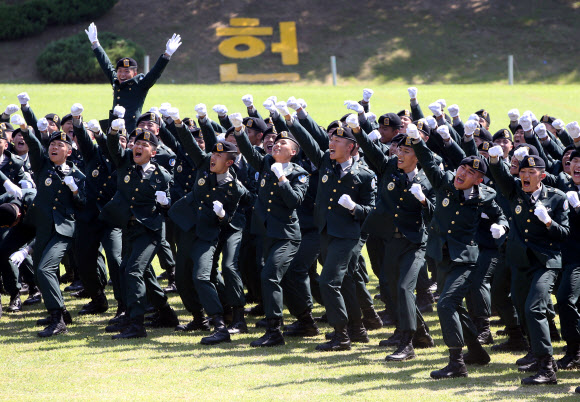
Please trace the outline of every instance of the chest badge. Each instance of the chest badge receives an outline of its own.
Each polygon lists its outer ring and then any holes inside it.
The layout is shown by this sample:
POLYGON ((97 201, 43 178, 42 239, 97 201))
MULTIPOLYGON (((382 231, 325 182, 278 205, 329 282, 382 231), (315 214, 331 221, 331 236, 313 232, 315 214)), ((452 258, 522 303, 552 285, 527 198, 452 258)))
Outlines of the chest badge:
POLYGON ((182 165, 179 165, 177 168, 177 172, 180 173, 181 173, 183 169, 182 165))
POLYGON ((124 177, 124 181, 125 183, 129 183, 130 179, 130 175, 127 175, 124 177))
POLYGON ((516 214, 520 214, 522 211, 522 207, 521 205, 517 205, 515 208, 515 212, 516 214))
POLYGON ((326 183, 328 180, 328 175, 325 174, 322 178, 322 183, 326 183))
POLYGON ((93 170, 92 175, 92 177, 97 177, 99 175, 99 171, 100 170, 97 169, 93 170))
POLYGON ((445 207, 447 207, 448 206, 450 202, 449 198, 445 198, 442 202, 442 206, 445 207))
POLYGON ((263 178, 261 181, 260 186, 263 187, 265 186, 266 182, 267 181, 263 178))
POLYGON ((45 184, 46 186, 50 186, 52 184, 52 180, 50 177, 45 180, 45 184))
MULTIPOLYGON (((395 188, 395 184, 394 182, 390 182, 387 187, 388 190, 391 191, 395 188)), ((446 206, 445 203, 444 206, 446 206)), ((448 200, 447 201, 448 203, 448 200)))
POLYGON ((203 186, 205 184, 205 180, 204 178, 200 178, 198 181, 198 185, 201 186, 203 186))

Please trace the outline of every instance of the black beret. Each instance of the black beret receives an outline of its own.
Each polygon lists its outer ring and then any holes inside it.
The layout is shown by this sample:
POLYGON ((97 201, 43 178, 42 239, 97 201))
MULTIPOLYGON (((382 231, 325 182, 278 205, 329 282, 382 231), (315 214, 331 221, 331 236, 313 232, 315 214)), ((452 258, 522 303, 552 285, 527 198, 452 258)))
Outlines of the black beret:
POLYGON ((531 155, 535 156, 539 156, 539 153, 536 147, 533 145, 525 143, 521 143, 523 144, 520 144, 513 149, 513 152, 517 151, 516 150, 524 147, 528 149, 528 154, 531 155))
POLYGON ((343 138, 356 142, 356 139, 353 134, 351 129, 348 127, 338 127, 332 134, 332 136, 335 136, 343 138))
POLYGON ((237 153, 238 151, 236 145, 230 142, 217 142, 212 149, 213 154, 214 153, 237 153))
POLYGON ((399 133, 393 137, 391 142, 397 144, 405 137, 406 137, 406 134, 400 133, 399 133))
POLYGON ((159 116, 156 113, 152 112, 147 112, 143 114, 137 119, 136 125, 137 124, 138 126, 140 122, 145 121, 151 121, 155 123, 159 126, 161 126, 161 120, 159 116))
POLYGON ((286 131, 283 131, 279 133, 275 139, 275 143, 276 142, 282 139, 287 139, 291 141, 292 141, 298 145, 300 145, 294 136, 290 133, 286 131))
POLYGON ((532 155, 525 157, 520 163, 520 170, 524 168, 545 168, 545 164, 544 160, 540 157, 536 155, 532 155))
POLYGON ((492 142, 493 141, 491 133, 486 129, 483 127, 480 127, 476 128, 473 134, 474 137, 479 137, 481 140, 486 141, 492 142))
POLYGON ((248 128, 264 133, 267 129, 268 128, 266 124, 262 119, 254 117, 247 117, 243 119, 243 124, 248 128))
POLYGON ((54 113, 50 113, 45 116, 46 119, 55 123, 59 130, 60 130, 61 127, 61 123, 60 119, 58 115, 54 113))
POLYGON ((140 128, 136 128, 133 132, 137 134, 136 135, 135 143, 140 140, 146 141, 150 143, 155 146, 159 145, 159 141, 156 135, 150 131, 145 129, 140 128))
POLYGON ((569 144, 571 145, 566 146, 563 151, 562 155, 565 155, 567 152, 576 150, 576 148, 574 144, 569 144))
POLYGON ((12 132, 13 130, 14 132, 14 128, 10 123, 6 122, 3 122, 5 123, 0 123, 0 128, 2 128, 6 131, 12 132))
MULTIPOLYGON (((412 138, 407 136, 403 134, 402 136, 403 137, 398 140, 397 145, 399 147, 404 146, 408 147, 412 147, 412 138)), ((398 135, 393 138, 393 142, 397 136, 398 137, 398 135)))
POLYGON ((9 203, 5 203, 0 205, 0 226, 11 226, 16 221, 18 217, 18 212, 16 207, 9 203))
POLYGON ((73 118, 72 113, 71 115, 70 113, 66 115, 61 119, 61 125, 63 125, 66 121, 74 119, 73 118))
POLYGON ((188 117, 185 117, 182 121, 187 127, 190 131, 194 128, 198 126, 197 125, 195 122, 195 120, 188 117))
POLYGON ((478 146, 478 150, 480 151, 484 151, 487 152, 492 146, 493 148, 493 143, 492 143, 488 141, 484 141, 478 146))
POLYGON ((484 109, 481 109, 477 111, 474 113, 481 117, 489 124, 490 124, 490 116, 488 112, 484 109))
POLYGON ((427 123, 424 119, 421 119, 414 122, 412 123, 416 125, 417 129, 426 135, 429 136, 431 135, 432 131, 428 124, 427 123))
POLYGON ((509 129, 500 129, 493 135, 492 140, 493 141, 500 139, 504 139, 504 138, 508 139, 513 142, 513 136, 509 129))
POLYGON ((117 61, 116 66, 117 69, 122 67, 127 68, 128 68, 132 67, 137 68, 137 63, 134 59, 130 58, 122 58, 117 61))
POLYGON ((4 128, 0 127, 0 140, 8 140, 7 136, 6 135, 6 130, 4 128))
POLYGON ((388 113, 379 117, 378 120, 379 125, 381 125, 391 127, 395 129, 401 128, 402 124, 401 117, 396 114, 392 113, 388 113))
POLYGON ((263 133, 263 137, 266 137, 267 135, 278 134, 276 129, 274 125, 272 123, 270 126, 270 123, 267 127, 267 128, 263 133))
POLYGON ((466 165, 483 174, 486 174, 487 170, 487 162, 482 157, 476 156, 470 156, 465 158, 461 161, 459 165, 466 165))
POLYGON ((410 111, 405 109, 398 112, 397 115, 402 118, 403 117, 405 116, 411 118, 411 113, 410 111))
POLYGON ((59 131, 56 131, 51 134, 49 141, 49 144, 54 141, 57 140, 64 142, 72 146, 72 140, 69 135, 63 132, 59 131))
POLYGON ((351 114, 353 113, 348 113, 344 115, 338 120, 342 123, 345 123, 346 122, 346 118, 351 114))
POLYGON ((327 130, 326 128, 327 133, 330 133, 330 131, 337 128, 341 126, 341 122, 337 120, 335 120, 328 125, 327 130))
POLYGON ((269 116, 265 118, 264 121, 267 125, 273 125, 273 121, 271 117, 269 116))
POLYGON ((233 134, 235 130, 235 128, 236 127, 232 126, 226 130, 225 134, 225 138, 229 137, 228 136, 233 134))
POLYGON ((552 124, 556 119, 557 118, 547 115, 543 115, 541 119, 540 120, 541 123, 545 123, 552 124))
POLYGON ((194 138, 199 138, 203 139, 203 135, 200 128, 191 126, 193 127, 187 127, 194 138))
POLYGON ((580 158, 580 152, 578 150, 574 150, 570 155, 570 162, 573 158, 577 157, 575 158, 580 158))

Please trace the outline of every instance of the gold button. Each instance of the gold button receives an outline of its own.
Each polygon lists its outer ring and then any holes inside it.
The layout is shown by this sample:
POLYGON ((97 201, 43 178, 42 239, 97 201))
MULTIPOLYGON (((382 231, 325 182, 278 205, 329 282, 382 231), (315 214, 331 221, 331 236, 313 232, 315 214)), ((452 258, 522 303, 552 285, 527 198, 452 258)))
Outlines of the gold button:
POLYGON ((207 195, 205 196, 209 198, 211 196, 209 194, 205 194, 207 195))
POLYGON ((53 207, 53 210, 56 210, 56 207, 53 207))
POLYGON ((268 200, 269 203, 272 203, 272 200, 268 200))
POLYGON ((449 230, 448 229, 448 233, 451 233, 453 231, 449 230))
POLYGON ((188 178, 191 178, 191 175, 188 175, 188 178))
POLYGON ((534 211, 532 210, 531 208, 529 211, 530 213, 534 211))
POLYGON ((267 209, 267 212, 270 212, 270 209, 267 209))
POLYGON ((401 208, 399 207, 401 206, 397 205, 397 209, 401 208))
POLYGON ((199 207, 199 210, 202 210, 202 207, 199 207))
POLYGON ((32 205, 33 206, 35 206, 34 202, 32 205))
POLYGON ((465 204, 461 203, 459 204, 462 206, 465 204))
POLYGON ((404 189, 404 192, 407 192, 407 189, 404 189))
POLYGON ((275 182, 274 185, 275 186, 278 184, 275 182))
POLYGON ((525 239, 525 242, 528 242, 528 239, 525 239))
POLYGON ((108 179, 111 179, 111 176, 108 176, 108 179))
POLYGON ((338 180, 339 185, 341 182, 341 180, 338 180))
POLYGON ((106 186, 108 184, 104 183, 103 182, 103 186, 106 186))
POLYGON ((273 195, 275 193, 272 192, 269 194, 273 195))
POLYGON ((135 200, 135 197, 132 197, 132 200, 135 200))
POLYGON ((396 217, 398 217, 398 214, 393 215, 396 217))
POLYGON ((117 98, 118 99, 120 99, 119 95, 117 98))
POLYGON ((131 205, 130 208, 133 208, 133 205, 131 205))
POLYGON ((135 189, 136 193, 139 189, 137 188, 135 189))
POLYGON ((455 222, 453 221, 451 221, 451 224, 455 224, 455 222))
POLYGON ((528 233, 528 229, 525 229, 525 233, 528 233))
POLYGON ((58 190, 58 193, 61 193, 61 190, 58 190))
POLYGON ((212 187, 212 191, 215 191, 217 189, 213 188, 212 187))
POLYGON ((403 198, 400 198, 400 201, 403 201, 403 198))
POLYGON ((333 192, 336 192, 336 189, 333 189, 333 192))
POLYGON ((333 208, 330 206, 327 208, 330 210, 333 208))
POLYGON ((530 223, 531 222, 530 219, 527 219, 527 222, 530 223))
POLYGON ((333 201, 332 197, 331 199, 330 197, 329 201, 333 201))
POLYGON ((58 201, 58 198, 55 198, 55 201, 58 201))
POLYGON ((459 215, 459 211, 456 211, 456 215, 459 215))

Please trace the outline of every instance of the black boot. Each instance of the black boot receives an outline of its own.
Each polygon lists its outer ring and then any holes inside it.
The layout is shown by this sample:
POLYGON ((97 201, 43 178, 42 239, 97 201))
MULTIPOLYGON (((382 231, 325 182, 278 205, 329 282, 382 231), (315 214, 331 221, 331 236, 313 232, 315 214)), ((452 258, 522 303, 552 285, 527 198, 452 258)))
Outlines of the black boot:
POLYGON ((385 340, 381 340, 379 343, 379 346, 384 347, 389 347, 398 346, 400 342, 402 337, 402 332, 397 329, 395 329, 395 331, 389 338, 385 340))
POLYGON ((118 302, 118 304, 116 312, 114 317, 108 321, 108 324, 114 324, 119 321, 124 319, 126 313, 126 309, 123 303, 122 302, 118 302))
POLYGON ((369 339, 368 336, 367 331, 364 325, 360 322, 361 323, 349 323, 347 327, 347 331, 349 336, 350 341, 356 343, 369 343, 369 339))
POLYGON ((384 326, 392 326, 396 325, 397 322, 394 316, 390 310, 386 308, 386 309, 381 311, 378 313, 384 326))
POLYGON ((520 326, 510 328, 506 328, 506 333, 508 338, 505 342, 492 346, 491 349, 493 351, 528 351, 529 347, 528 343, 522 332, 520 326))
POLYGON ((284 336, 295 337, 305 337, 316 336, 320 333, 318 328, 313 318, 310 310, 308 310, 303 313, 297 317, 297 321, 293 324, 285 327, 284 336))
MULTIPOLYGON (((65 306, 62 311, 63 318, 64 324, 68 325, 72 324, 72 316, 71 316, 69 311, 68 311, 65 306)), ((37 320, 36 325, 39 326, 46 326, 50 324, 52 319, 51 315, 49 317, 42 319, 37 320)))
POLYGON ((557 342, 561 340, 561 337, 554 320, 553 318, 549 319, 548 319, 550 334, 551 342, 557 342))
POLYGON ((351 344, 346 325, 335 327, 334 335, 333 339, 328 342, 322 344, 316 345, 316 350, 323 351, 342 351, 351 349, 351 344))
POLYGON ((414 331, 403 331, 401 338, 398 348, 391 354, 386 356, 385 359, 387 361, 404 361, 412 359, 416 357, 413 346, 413 341, 414 331))
POLYGON ((17 293, 17 294, 11 297, 9 305, 6 311, 10 313, 20 312, 22 309, 22 304, 19 293, 17 293))
POLYGON ((158 314, 156 318, 151 321, 144 324, 149 327, 156 328, 175 328, 179 323, 178 317, 172 307, 168 304, 158 310, 158 314))
POLYGON ((562 358, 557 361, 557 365, 559 369, 568 370, 573 369, 580 368, 580 344, 576 342, 568 342, 567 346, 566 354, 562 358))
POLYGON ((433 379, 455 378, 460 377, 467 377, 468 375, 466 366, 463 360, 461 348, 457 348, 451 349, 449 351, 450 356, 448 365, 440 370, 432 371, 430 375, 433 379))
POLYGON ((416 304, 420 312, 424 314, 429 313, 434 311, 433 306, 434 302, 433 294, 427 289, 422 290, 417 290, 416 304))
POLYGON ((67 292, 74 292, 79 291, 83 289, 83 285, 81 281, 79 280, 75 280, 68 286, 64 288, 64 291, 67 292))
POLYGON ((107 299, 103 291, 99 291, 97 295, 92 298, 91 302, 83 306, 83 307, 77 314, 82 315, 101 314, 107 311, 109 307, 107 299))
POLYGON ((256 328, 267 328, 268 324, 267 319, 264 317, 256 322, 255 325, 256 328))
POLYGON ((475 364, 482 365, 487 365, 490 361, 490 357, 489 355, 482 346, 482 344, 478 342, 474 342, 473 344, 468 345, 468 352, 465 354, 463 356, 464 363, 467 365, 475 364))
POLYGON ((232 324, 228 328, 228 332, 231 334, 237 334, 248 333, 248 329, 247 324, 245 320, 244 313, 244 307, 233 307, 232 316, 232 324))
POLYGON ((120 333, 124 331, 129 327, 131 323, 129 318, 127 314, 125 313, 124 313, 118 317, 116 317, 114 322, 111 322, 114 320, 109 320, 109 325, 105 327, 105 332, 112 333, 120 333))
POLYGON ((551 355, 547 355, 538 359, 538 371, 535 375, 525 378, 521 380, 522 385, 529 385, 552 384, 557 384, 557 380, 555 371, 554 366, 554 361, 551 355))
POLYGON ((224 321, 223 316, 219 315, 213 315, 212 318, 212 322, 214 326, 214 333, 207 337, 201 339, 200 343, 204 345, 213 345, 225 342, 231 342, 230 335, 225 325, 224 321))
POLYGON ((494 342, 490 329, 490 324, 489 317, 478 317, 474 319, 474 323, 477 329, 478 333, 477 339, 481 345, 486 345, 493 344, 494 342))
POLYGON ((285 341, 283 335, 281 331, 282 320, 277 318, 272 318, 267 320, 268 322, 268 326, 266 332, 263 336, 256 340, 250 343, 250 346, 255 347, 268 347, 281 345, 285 345, 285 341))
POLYGON ((147 337, 147 333, 144 324, 144 316, 141 315, 137 317, 129 319, 129 325, 122 332, 117 335, 112 336, 112 340, 119 339, 124 339, 143 338, 147 337))
POLYGON ((435 346, 433 338, 429 334, 428 328, 425 324, 421 323, 417 326, 417 329, 415 333, 412 341, 413 343, 413 347, 417 349, 424 348, 430 348, 435 346))
POLYGON ((180 331, 189 332, 198 330, 203 331, 211 331, 211 327, 208 320, 202 311, 193 314, 193 320, 186 324, 177 325, 175 328, 175 331, 180 331))
POLYGON ((28 297, 23 303, 24 306, 32 305, 40 303, 42 301, 42 297, 39 289, 35 286, 31 288, 30 287, 28 297))
POLYGON ((171 293, 177 293, 177 289, 175 279, 175 269, 173 269, 167 271, 168 286, 164 288, 163 289, 164 293, 168 294, 171 293))
POLYGON ((49 325, 42 331, 38 332, 38 336, 43 338, 50 337, 54 335, 62 334, 67 333, 67 328, 65 323, 63 319, 63 310, 59 309, 50 311, 50 317, 51 321, 49 325))
POLYGON ((367 331, 379 329, 383 327, 383 323, 381 319, 375 310, 373 306, 362 310, 363 317, 362 322, 367 331))
POLYGON ((521 366, 525 366, 533 363, 537 360, 536 359, 532 352, 531 347, 530 347, 527 354, 523 357, 517 360, 516 361, 516 365, 521 366))

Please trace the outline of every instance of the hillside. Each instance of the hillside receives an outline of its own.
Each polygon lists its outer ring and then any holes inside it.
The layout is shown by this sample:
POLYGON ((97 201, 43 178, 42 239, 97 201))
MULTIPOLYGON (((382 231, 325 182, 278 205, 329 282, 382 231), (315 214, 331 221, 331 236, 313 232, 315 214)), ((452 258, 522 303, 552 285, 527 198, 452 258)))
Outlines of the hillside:
MULTIPOLYGON (((404 2, 391 0, 358 2, 323 0, 312 1, 298 0, 288 3, 241 0, 188 1, 168 0, 157 2, 142 0, 121 0, 110 12, 96 21, 99 31, 112 31, 135 41, 144 47, 154 63, 172 32, 181 33, 183 44, 174 57, 160 82, 169 83, 219 83, 219 64, 238 62, 239 73, 299 73, 303 81, 330 82, 329 56, 336 55, 341 82, 356 80, 407 83, 450 83, 503 82, 507 80, 507 54, 514 54, 516 63, 515 82, 544 82, 557 83, 580 82, 580 23, 580 2, 571 0, 523 0, 508 2, 500 0, 460 1, 426 0, 411 0, 404 2), (260 18, 260 26, 273 27, 273 36, 261 37, 267 46, 265 52, 256 58, 241 60, 228 59, 219 53, 218 46, 223 39, 216 36, 216 27, 226 27, 231 18, 260 18), (283 67, 280 55, 271 51, 271 44, 279 39, 278 22, 296 21, 299 56, 299 65, 283 67)), ((36 57, 49 42, 82 31, 89 23, 71 23, 68 27, 52 27, 41 35, 20 40, 0 42, 0 50, 6 59, 0 65, 0 82, 40 82, 35 65, 36 57)))

